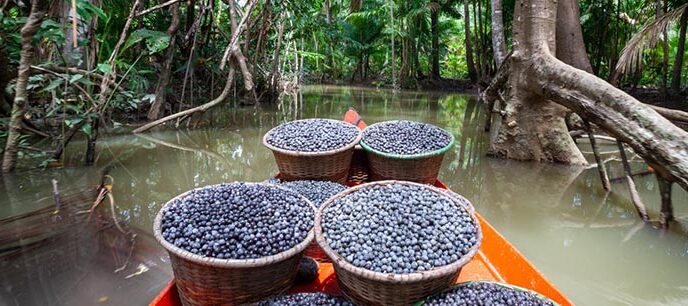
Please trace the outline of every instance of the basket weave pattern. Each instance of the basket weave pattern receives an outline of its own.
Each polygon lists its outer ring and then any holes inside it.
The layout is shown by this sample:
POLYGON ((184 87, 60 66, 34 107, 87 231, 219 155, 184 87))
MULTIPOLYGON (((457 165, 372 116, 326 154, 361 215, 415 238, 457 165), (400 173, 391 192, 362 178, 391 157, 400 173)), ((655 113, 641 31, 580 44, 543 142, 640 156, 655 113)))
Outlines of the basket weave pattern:
POLYGON ((353 148, 335 153, 330 153, 322 155, 305 155, 291 154, 274 150, 273 152, 280 174, 281 179, 288 181, 301 180, 324 180, 345 183, 349 172, 349 167, 353 152, 353 148))
POLYGON ((417 159, 396 159, 390 158, 371 152, 368 156, 370 167, 370 177, 372 181, 389 180, 396 180, 411 181, 426 184, 433 184, 437 179, 444 155, 442 154, 425 158, 417 159))
MULTIPOLYGON (((172 244, 165 240, 162 235, 162 221, 165 207, 186 196, 192 190, 181 194, 167 202, 160 210, 156 216, 154 223, 154 235, 156 239, 168 252, 182 303, 187 306, 198 305, 239 305, 256 302, 265 298, 283 293, 290 288, 295 279, 299 263, 305 249, 313 242, 314 234, 312 230, 303 241, 290 249, 274 255, 252 259, 221 259, 207 257, 191 253, 172 244)), ((303 197, 315 212, 316 209, 310 201, 303 197)), ((279 186, 274 186, 289 192, 294 192, 279 186)))
POLYGON ((346 295, 357 304, 364 305, 409 305, 427 296, 448 288, 458 276, 462 267, 470 261, 478 252, 482 239, 482 232, 478 221, 473 213, 469 202, 459 195, 450 196, 444 191, 438 188, 417 183, 401 181, 379 181, 365 184, 350 188, 332 197, 321 206, 316 215, 315 228, 316 241, 333 262, 339 286, 346 295), (406 274, 394 274, 377 272, 354 266, 330 247, 326 240, 322 226, 322 220, 325 209, 337 200, 353 192, 376 185, 388 185, 390 184, 399 184, 419 186, 446 196, 471 215, 477 230, 477 242, 468 252, 457 261, 451 264, 425 271, 406 274))
POLYGON ((222 268, 211 265, 202 265, 178 255, 171 251, 168 251, 173 269, 176 282, 182 304, 186 306, 197 305, 240 305, 246 303, 256 302, 270 296, 278 295, 288 290, 296 276, 299 261, 301 256, 291 256, 283 261, 263 266, 248 268, 222 268))
POLYGON ((369 178, 369 165, 367 156, 365 151, 361 148, 357 147, 354 151, 351 162, 351 164, 347 181, 348 184, 357 184, 367 182, 369 178))
POLYGON ((460 268, 455 272, 439 277, 429 277, 426 279, 405 282, 383 281, 362 277, 356 273, 351 272, 335 264, 335 272, 341 289, 344 294, 358 305, 408 305, 429 295, 440 292, 452 285, 460 272, 460 268))

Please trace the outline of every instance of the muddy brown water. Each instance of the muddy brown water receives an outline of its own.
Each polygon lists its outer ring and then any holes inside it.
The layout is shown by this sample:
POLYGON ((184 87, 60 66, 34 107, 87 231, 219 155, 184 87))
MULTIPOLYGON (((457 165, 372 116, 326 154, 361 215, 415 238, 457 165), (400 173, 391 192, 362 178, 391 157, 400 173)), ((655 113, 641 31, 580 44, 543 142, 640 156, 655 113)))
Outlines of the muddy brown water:
MULTIPOLYGON (((673 197, 677 222, 666 232, 640 222, 623 181, 614 181, 612 194, 603 193, 596 169, 499 160, 485 157, 488 136, 483 130, 484 111, 473 97, 453 94, 410 92, 393 93, 389 91, 347 87, 307 86, 297 95, 285 97, 279 105, 252 107, 225 106, 208 113, 194 128, 162 129, 140 136, 132 135, 127 127, 114 128, 98 142, 96 164, 92 167, 82 167, 84 142, 73 142, 67 153, 66 168, 58 170, 31 170, 0 178, 0 217, 12 216, 51 203, 51 179, 56 178, 63 193, 98 184, 101 169, 108 168, 113 181, 116 217, 137 235, 133 242, 113 227, 73 226, 43 242, 22 241, 10 256, 0 256, 0 305, 146 305, 172 276, 168 259, 151 235, 152 220, 162 204, 173 196, 195 187, 238 180, 259 181, 267 179, 277 171, 272 155, 261 143, 262 134, 283 121, 314 117, 340 118, 349 107, 355 107, 369 123, 392 119, 410 119, 432 123, 448 129, 456 136, 457 144, 446 156, 440 178, 453 189, 470 199, 479 212, 508 239, 554 283, 579 305, 688 305, 688 193, 674 186, 673 197)), ((656 218, 660 207, 657 181, 651 175, 636 177, 638 190, 652 217, 656 218)), ((617 161, 609 161, 611 177, 621 177, 621 167, 617 161)), ((604 144, 605 158, 615 158, 615 144, 604 144)), ((643 172, 647 167, 640 162, 633 162, 634 171, 643 172)), ((580 141, 582 151, 591 151, 585 141, 580 141)), ((111 215, 106 204, 101 210, 105 216, 111 215)), ((4 231, 20 230, 5 226, 4 231)))

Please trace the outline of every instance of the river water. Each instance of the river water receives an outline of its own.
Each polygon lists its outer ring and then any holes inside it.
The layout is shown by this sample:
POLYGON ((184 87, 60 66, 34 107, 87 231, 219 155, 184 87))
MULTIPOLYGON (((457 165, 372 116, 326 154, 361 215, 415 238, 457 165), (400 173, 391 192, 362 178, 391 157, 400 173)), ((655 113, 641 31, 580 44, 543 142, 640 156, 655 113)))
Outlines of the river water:
MULTIPOLYGON (((673 192, 676 220, 666 232, 640 222, 624 181, 614 180, 612 193, 607 194, 603 191, 595 168, 573 167, 499 160, 486 157, 487 135, 484 131, 484 112, 474 97, 452 94, 390 91, 349 87, 307 86, 297 95, 285 97, 280 104, 255 107, 224 106, 210 112, 187 128, 159 130, 139 136, 131 135, 129 127, 121 126, 113 129, 99 139, 95 166, 81 167, 85 143, 76 141, 69 146, 65 168, 57 170, 31 170, 0 178, 0 218, 11 216, 53 203, 51 179, 56 179, 63 195, 98 184, 102 171, 107 170, 112 185, 115 217, 126 224, 123 234, 111 226, 94 226, 96 217, 84 225, 73 226, 39 243, 21 240, 9 255, 0 255, 0 305, 146 305, 171 277, 168 260, 151 235, 152 220, 161 205, 173 196, 195 187, 224 182, 265 180, 277 171, 271 152, 262 146, 260 137, 273 126, 289 120, 314 117, 340 118, 349 107, 356 108, 368 123, 392 119, 410 119, 432 123, 451 130, 458 143, 446 156, 440 178, 455 191, 470 199, 479 212, 578 305, 688 305, 688 193, 675 186, 673 192)), ((660 207, 657 183, 652 175, 636 177, 637 188, 652 217, 656 219, 660 207)), ((611 177, 622 176, 620 162, 613 160, 608 163, 611 177)), ((603 144, 604 158, 614 158, 616 153, 614 144, 603 144)), ((640 162, 633 162, 634 172, 644 172, 648 168, 640 162)), ((0 229, 19 232, 19 227, 0 223, 0 229)), ((111 215, 109 201, 105 201, 98 210, 111 215)), ((582 139, 579 144, 583 152, 591 150, 582 139)))

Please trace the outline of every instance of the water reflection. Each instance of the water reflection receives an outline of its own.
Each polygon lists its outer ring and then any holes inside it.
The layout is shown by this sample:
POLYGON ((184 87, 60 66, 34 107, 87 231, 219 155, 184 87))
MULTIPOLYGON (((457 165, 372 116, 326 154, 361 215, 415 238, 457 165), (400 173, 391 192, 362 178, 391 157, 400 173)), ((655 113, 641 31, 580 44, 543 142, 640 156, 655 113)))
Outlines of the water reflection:
MULTIPOLYGON (((466 196, 484 216, 576 302, 582 305, 688 304, 688 266, 686 260, 688 253, 688 193, 674 188, 677 223, 666 233, 639 222, 624 183, 615 183, 611 194, 603 192, 595 169, 497 160, 486 157, 485 111, 475 99, 467 96, 416 92, 392 93, 388 91, 348 87, 312 86, 293 96, 286 96, 280 104, 243 108, 226 105, 191 121, 188 128, 161 130, 143 135, 131 135, 127 128, 115 129, 99 143, 96 164, 89 168, 80 167, 82 143, 75 143, 68 152, 67 168, 60 170, 30 171, 3 178, 0 191, 7 195, 0 200, 0 218, 41 207, 40 199, 51 197, 50 179, 56 178, 64 189, 84 188, 98 182, 101 171, 107 170, 114 179, 113 194, 117 200, 116 217, 137 233, 131 264, 122 272, 114 273, 131 249, 130 242, 111 231, 82 231, 69 242, 64 240, 14 257, 0 257, 0 266, 5 272, 0 277, 0 304, 21 305, 114 303, 119 304, 147 304, 170 276, 165 255, 150 235, 153 217, 164 202, 183 191, 203 185, 239 180, 262 181, 277 172, 271 152, 261 145, 262 134, 283 121, 313 117, 340 118, 349 107, 355 107, 369 123, 392 119, 409 119, 433 123, 452 131, 458 144, 448 153, 440 176, 450 187, 466 196)), ((651 215, 656 216, 660 206, 656 183, 651 175, 637 178, 638 189, 651 215)), ((619 164, 611 163, 611 176, 621 175, 619 164)), ((645 165, 633 164, 638 172, 645 165)))

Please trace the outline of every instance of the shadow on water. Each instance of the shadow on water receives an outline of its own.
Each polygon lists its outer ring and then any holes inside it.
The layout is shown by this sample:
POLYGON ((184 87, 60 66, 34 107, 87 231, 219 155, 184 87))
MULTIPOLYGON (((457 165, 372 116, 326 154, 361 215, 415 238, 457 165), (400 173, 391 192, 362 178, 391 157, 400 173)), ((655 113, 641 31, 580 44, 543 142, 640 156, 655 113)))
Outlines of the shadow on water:
MULTIPOLYGON (((403 92, 347 87, 311 86, 275 105, 241 108, 228 105, 210 111, 201 119, 189 123, 190 128, 168 129, 134 136, 125 128, 115 129, 99 143, 95 167, 80 167, 82 143, 75 143, 67 153, 66 169, 22 172, 0 186, 5 197, 0 200, 0 219, 40 208, 52 196, 50 180, 56 178, 65 190, 83 188, 98 182, 100 169, 107 168, 114 181, 113 194, 117 202, 115 216, 137 234, 132 250, 131 241, 112 227, 94 228, 72 227, 61 236, 34 247, 23 246, 11 256, 0 257, 1 276, 0 305, 147 304, 171 276, 166 255, 151 236, 152 221, 160 206, 175 195, 198 186, 238 180, 261 181, 277 172, 271 152, 261 145, 262 135, 275 125, 290 120, 313 117, 340 118, 349 107, 355 107, 369 123, 392 119, 408 119, 428 122, 447 128, 455 135, 458 144, 447 154, 440 177, 454 190, 470 199, 480 213, 514 244, 548 277, 580 305, 687 304, 688 296, 688 193, 675 187, 673 194, 677 221, 667 233, 639 222, 625 185, 617 181, 609 195, 603 192, 595 169, 499 160, 485 157, 488 141, 484 128, 485 111, 474 97, 439 93, 403 92), (127 268, 119 272, 113 272, 130 258, 127 268)), ((652 176, 637 177, 639 192, 652 216, 656 217, 660 208, 657 184, 652 176)), ((611 162, 610 171, 614 177, 621 174, 619 163, 611 162)), ((637 172, 647 168, 644 164, 634 163, 637 172)), ((111 213, 105 207, 104 216, 111 213)))

